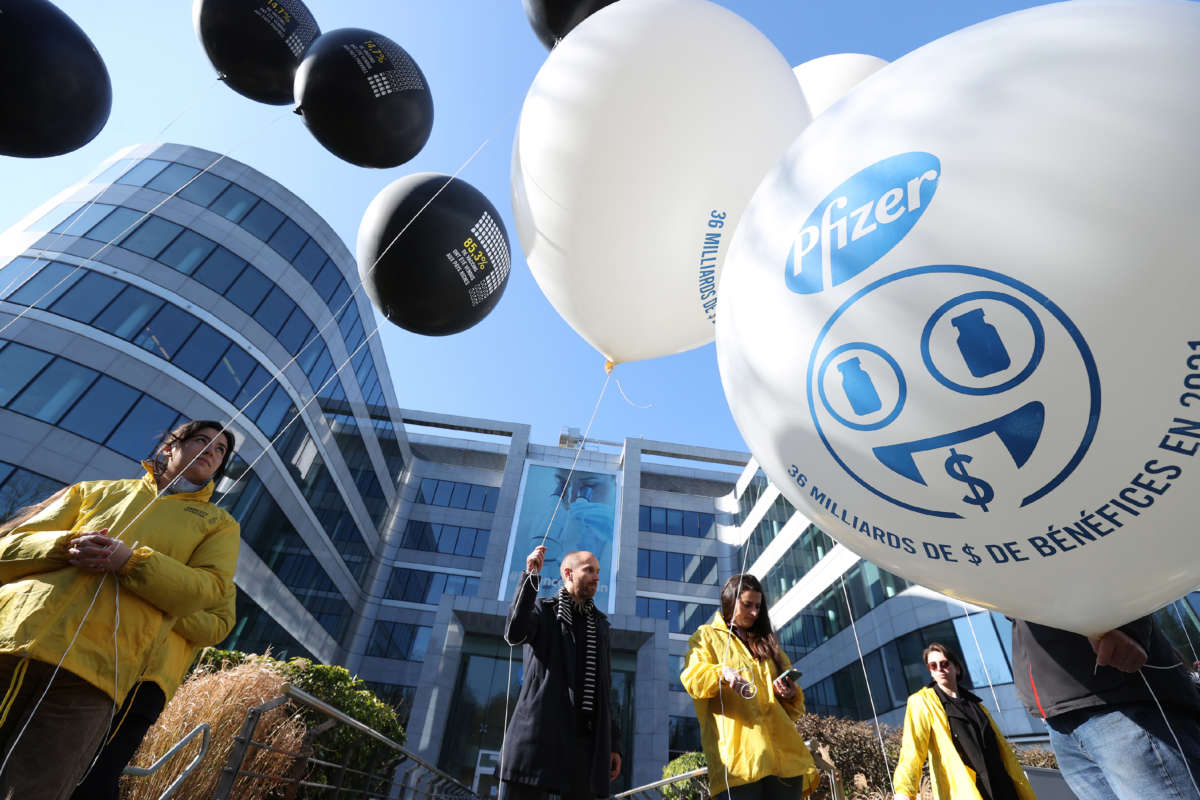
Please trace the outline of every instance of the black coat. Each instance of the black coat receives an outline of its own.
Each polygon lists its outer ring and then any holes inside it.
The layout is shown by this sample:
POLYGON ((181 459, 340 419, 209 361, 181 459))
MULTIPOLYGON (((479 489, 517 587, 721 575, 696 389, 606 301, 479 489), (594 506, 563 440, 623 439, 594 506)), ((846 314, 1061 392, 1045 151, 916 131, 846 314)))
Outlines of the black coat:
MULTIPOLYGON (((1014 677, 1019 697, 1031 715, 1050 718, 1083 708, 1154 702, 1141 675, 1137 673, 1124 673, 1112 667, 1095 667, 1096 656, 1087 638, 1077 634, 1019 620, 1013 620, 1012 655, 1014 677)), ((1152 617, 1146 616, 1118 628, 1140 644, 1148 655, 1148 664, 1159 668, 1142 670, 1159 701, 1165 706, 1200 713, 1200 695, 1180 662, 1180 658, 1152 617), (1177 665, 1172 669, 1162 669, 1171 665, 1177 665)))
MULTIPOLYGON (((573 782, 569 773, 575 763, 578 725, 575 707, 575 694, 577 657, 573 638, 556 617, 556 598, 537 598, 538 577, 523 574, 507 620, 505 638, 511 645, 524 644, 524 673, 520 695, 508 726, 503 745, 501 775, 502 780, 534 786, 555 793, 568 789, 573 782)), ((610 650, 610 627, 606 617, 597 610, 598 662, 594 734, 589 784, 596 797, 609 797, 610 753, 619 752, 619 735, 610 713, 611 677, 610 650)))

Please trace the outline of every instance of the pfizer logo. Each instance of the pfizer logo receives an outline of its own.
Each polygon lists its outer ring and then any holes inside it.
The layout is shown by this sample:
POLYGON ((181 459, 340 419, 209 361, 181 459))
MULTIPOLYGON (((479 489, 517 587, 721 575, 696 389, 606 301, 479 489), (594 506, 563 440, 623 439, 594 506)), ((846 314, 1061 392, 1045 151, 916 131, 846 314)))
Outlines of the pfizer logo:
POLYGON ((1094 358, 1080 331, 1059 307, 1039 291, 1001 273, 967 266, 926 266, 898 272, 870 284, 847 299, 826 322, 816 340, 808 368, 809 405, 815 427, 831 456, 861 485, 895 505, 932 516, 958 518, 1027 506, 1050 493, 1072 473, 1091 443, 1099 419, 1100 389, 1094 358))
POLYGON ((937 188, 941 167, 938 157, 926 152, 909 152, 889 157, 858 172, 830 193, 811 213, 789 250, 785 264, 785 283, 791 291, 801 294, 812 294, 837 286, 864 271, 890 251, 912 228, 928 206, 937 188))

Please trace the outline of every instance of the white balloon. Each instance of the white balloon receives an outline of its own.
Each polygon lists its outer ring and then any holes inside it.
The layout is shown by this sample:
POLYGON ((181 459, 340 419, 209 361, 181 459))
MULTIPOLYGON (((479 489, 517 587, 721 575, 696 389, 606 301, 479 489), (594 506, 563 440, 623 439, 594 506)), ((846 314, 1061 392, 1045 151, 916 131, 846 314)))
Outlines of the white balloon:
POLYGON ((590 16, 554 49, 534 80, 522 109, 513 151, 512 194, 517 232, 533 275, 555 309, 586 340, 611 361, 622 362, 667 355, 705 344, 713 339, 717 282, 729 239, 754 188, 809 120, 804 99, 785 59, 760 32, 736 14, 705 0, 639 0, 611 5, 590 16))
POLYGON ((803 92, 810 115, 814 118, 822 113, 863 80, 887 65, 888 61, 874 56, 854 53, 845 53, 823 56, 803 63, 792 70, 803 92))
POLYGON ((738 229, 723 276, 717 342, 723 385, 743 437, 771 480, 845 546, 888 570, 955 597, 1059 628, 1094 635, 1160 607, 1200 584, 1196 518, 1200 505, 1200 271, 1200 227, 1194 219, 1199 183, 1200 4, 1178 1, 1098 0, 1042 6, 982 23, 924 46, 883 69, 812 123, 758 188, 738 229))

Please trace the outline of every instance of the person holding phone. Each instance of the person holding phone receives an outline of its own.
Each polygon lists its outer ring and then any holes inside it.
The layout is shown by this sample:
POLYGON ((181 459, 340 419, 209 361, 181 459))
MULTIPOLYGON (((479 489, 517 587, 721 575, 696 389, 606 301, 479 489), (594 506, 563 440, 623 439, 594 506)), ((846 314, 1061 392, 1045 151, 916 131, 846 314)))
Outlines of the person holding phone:
POLYGON ((960 660, 947 646, 934 642, 925 649, 923 658, 932 678, 931 683, 908 697, 902 743, 893 780, 895 800, 910 800, 918 796, 922 770, 928 756, 934 798, 941 800, 1036 800, 1036 796, 1010 746, 982 704, 980 698, 960 685, 964 671, 960 660))
POLYGON ((759 581, 751 574, 738 574, 726 581, 721 592, 721 610, 708 625, 702 625, 690 638, 681 683, 694 701, 709 772, 710 794, 715 798, 723 794, 730 800, 789 800, 809 794, 818 785, 819 775, 812 756, 793 721, 805 713, 803 692, 794 680, 799 676, 781 649, 769 620, 766 596, 759 581))

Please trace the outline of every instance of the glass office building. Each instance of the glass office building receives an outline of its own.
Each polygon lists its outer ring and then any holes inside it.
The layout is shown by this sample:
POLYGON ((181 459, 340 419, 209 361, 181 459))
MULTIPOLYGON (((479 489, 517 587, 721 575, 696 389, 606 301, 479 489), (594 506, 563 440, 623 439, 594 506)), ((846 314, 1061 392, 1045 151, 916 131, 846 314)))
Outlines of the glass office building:
POLYGON ((568 431, 556 446, 532 443, 528 425, 400 409, 369 304, 357 287, 355 260, 327 223, 281 185, 246 165, 197 148, 165 144, 128 147, 0 235, 0 513, 5 514, 72 481, 136 475, 162 432, 188 417, 231 420, 239 439, 236 459, 216 498, 240 520, 244 543, 238 568, 237 625, 224 646, 344 664, 398 706, 408 726, 408 746, 432 763, 490 795, 504 724, 521 678, 521 651, 503 644, 502 627, 525 554, 544 538, 551 550, 545 575, 556 575, 558 558, 573 548, 596 551, 604 571, 598 602, 613 624, 614 710, 622 731, 625 767, 618 789, 657 780, 670 754, 699 747, 692 705, 678 681, 688 635, 717 611, 720 582, 735 569, 739 550, 725 535, 737 512, 733 486, 749 454, 634 439, 586 445, 572 471, 579 440, 568 431))
MULTIPOLYGON (((939 595, 859 558, 815 526, 787 500, 751 460, 737 483, 735 530, 728 537, 739 545, 737 560, 760 579, 772 601, 771 618, 786 651, 801 673, 807 707, 811 712, 868 721, 876 714, 884 724, 902 725, 907 696, 931 681, 921 656, 926 645, 941 642, 960 652, 967 670, 967 681, 1011 740, 1041 741, 1048 738, 1043 720, 1030 716, 1017 698, 1011 666, 1011 623, 1002 615, 939 595)), ((1200 609, 1200 593, 1194 593, 1158 613, 1160 624, 1189 663, 1196 658, 1193 643, 1200 643, 1197 613, 1200 609)))
POLYGON ((345 660, 382 547, 388 512, 394 505, 410 457, 401 425, 386 410, 395 406, 391 383, 366 299, 349 288, 358 275, 354 259, 332 230, 302 201, 251 168, 195 147, 162 145, 131 147, 104 163, 94 176, 64 191, 0 237, 0 407, 3 453, 0 511, 7 511, 74 480, 137 474, 137 461, 148 456, 160 433, 187 418, 231 419, 239 440, 237 457, 218 497, 241 522, 245 544, 238 570, 238 623, 227 645, 255 651, 266 646, 331 662, 345 660))

